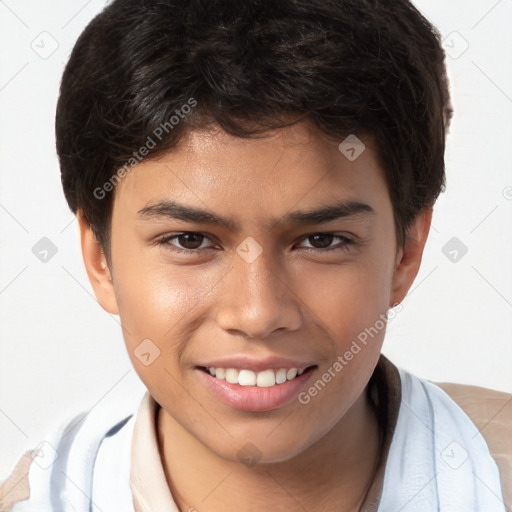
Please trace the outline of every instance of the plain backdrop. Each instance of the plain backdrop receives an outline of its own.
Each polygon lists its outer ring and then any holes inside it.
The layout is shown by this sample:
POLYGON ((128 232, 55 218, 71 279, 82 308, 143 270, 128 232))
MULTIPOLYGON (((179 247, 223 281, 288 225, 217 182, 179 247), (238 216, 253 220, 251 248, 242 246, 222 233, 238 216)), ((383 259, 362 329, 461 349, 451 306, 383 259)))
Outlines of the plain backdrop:
MULTIPOLYGON (((60 77, 73 44, 86 24, 106 3, 99 0, 41 2, 37 0, 1 0, 0 5, 0 455, 0 479, 8 474, 23 451, 38 444, 56 423, 71 410, 89 410, 106 397, 141 397, 145 389, 133 370, 125 350, 118 319, 104 312, 95 299, 82 264, 77 225, 64 200, 54 145, 54 115, 60 77), (50 248, 45 262, 41 260, 40 247, 50 248)), ((446 157, 447 189, 437 203, 421 270, 400 312, 389 324, 384 353, 396 364, 424 378, 485 386, 512 393, 512 78, 511 0, 416 0, 417 7, 442 31, 455 112, 448 138, 446 157)))

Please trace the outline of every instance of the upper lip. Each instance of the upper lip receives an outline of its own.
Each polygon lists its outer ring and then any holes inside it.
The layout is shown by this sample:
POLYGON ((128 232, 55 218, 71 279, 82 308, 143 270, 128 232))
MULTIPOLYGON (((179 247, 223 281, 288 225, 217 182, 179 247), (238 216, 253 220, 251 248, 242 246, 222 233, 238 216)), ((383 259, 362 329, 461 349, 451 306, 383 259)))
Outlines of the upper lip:
POLYGON ((234 356, 212 360, 200 365, 201 367, 248 369, 256 372, 268 369, 273 369, 277 370, 283 368, 289 369, 292 368, 304 369, 315 364, 305 361, 275 356, 257 359, 242 355, 234 356))

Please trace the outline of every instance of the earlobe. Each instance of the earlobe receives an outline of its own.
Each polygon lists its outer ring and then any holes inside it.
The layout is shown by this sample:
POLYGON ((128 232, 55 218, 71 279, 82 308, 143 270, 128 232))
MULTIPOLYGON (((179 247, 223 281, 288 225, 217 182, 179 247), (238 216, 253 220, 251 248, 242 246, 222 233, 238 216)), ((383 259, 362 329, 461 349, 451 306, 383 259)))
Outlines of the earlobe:
POLYGON ((430 208, 423 210, 418 214, 407 231, 404 246, 398 251, 395 266, 395 270, 393 275, 391 295, 389 307, 392 307, 402 302, 413 283, 419 270, 425 245, 427 240, 430 228, 433 210, 431 206, 430 208))
POLYGON ((82 254, 87 273, 97 299, 101 306, 108 312, 112 314, 119 314, 112 277, 104 252, 93 231, 90 225, 81 212, 77 212, 77 219, 79 224, 82 254))

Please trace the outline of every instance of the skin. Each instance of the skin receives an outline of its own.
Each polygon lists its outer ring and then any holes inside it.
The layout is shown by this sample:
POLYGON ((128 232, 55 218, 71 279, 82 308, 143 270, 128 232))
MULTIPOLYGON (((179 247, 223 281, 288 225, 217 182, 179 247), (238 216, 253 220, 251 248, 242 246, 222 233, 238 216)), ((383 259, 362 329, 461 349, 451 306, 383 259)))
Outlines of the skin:
POLYGON ((371 138, 365 138, 366 150, 352 163, 338 149, 339 140, 331 140, 306 121, 274 132, 267 139, 253 140, 237 138, 219 130, 189 132, 178 147, 155 160, 142 161, 117 187, 113 207, 110 266, 84 217, 79 213, 83 257, 96 297, 106 311, 120 316, 127 349, 135 369, 161 408, 157 422, 160 450, 167 480, 179 510, 216 511, 356 511, 372 479, 378 451, 379 427, 363 392, 379 358, 385 330, 381 330, 306 406, 295 400, 280 408, 263 412, 239 411, 218 400, 199 380, 196 365, 209 359, 237 354, 298 357, 317 365, 309 381, 314 384, 350 346, 353 340, 391 307, 401 302, 417 274, 430 225, 432 208, 420 213, 408 231, 405 247, 397 247, 392 205, 371 138), (238 225, 234 228, 138 214, 140 210, 161 200, 171 200, 230 218, 238 225), (342 200, 368 203, 374 211, 315 224, 299 225, 280 222, 289 212, 313 210, 342 200), (208 238, 199 239, 202 249, 179 253, 172 249, 191 247, 189 237, 158 244, 161 237, 187 231, 204 233, 208 238), (133 354, 137 346, 148 337, 160 349, 160 355, 147 367, 133 354), (250 235, 262 247, 262 254, 249 264, 235 250, 250 235), (242 464, 236 453, 249 442, 258 448, 262 458, 253 466, 242 464), (348 245, 336 236, 319 246, 310 235, 335 232, 354 241, 348 245))

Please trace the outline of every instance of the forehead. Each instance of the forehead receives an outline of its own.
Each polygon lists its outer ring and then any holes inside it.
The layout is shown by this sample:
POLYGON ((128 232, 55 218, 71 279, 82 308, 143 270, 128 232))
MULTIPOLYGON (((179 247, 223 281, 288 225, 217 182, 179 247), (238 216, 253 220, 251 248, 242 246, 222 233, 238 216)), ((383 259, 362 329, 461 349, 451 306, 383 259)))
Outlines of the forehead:
POLYGON ((389 206, 389 199, 383 170, 379 163, 373 138, 361 137, 361 145, 352 137, 339 149, 345 138, 335 139, 326 135, 307 122, 302 122, 292 126, 266 133, 264 138, 242 138, 231 135, 220 129, 189 131, 175 148, 156 158, 146 160, 137 165, 117 186, 114 211, 119 209, 137 211, 155 201, 171 198, 213 209, 221 209, 234 215, 254 217, 255 212, 279 215, 295 206, 331 202, 342 200, 371 202, 376 208, 389 206), (350 150, 354 146, 356 158, 350 150))

